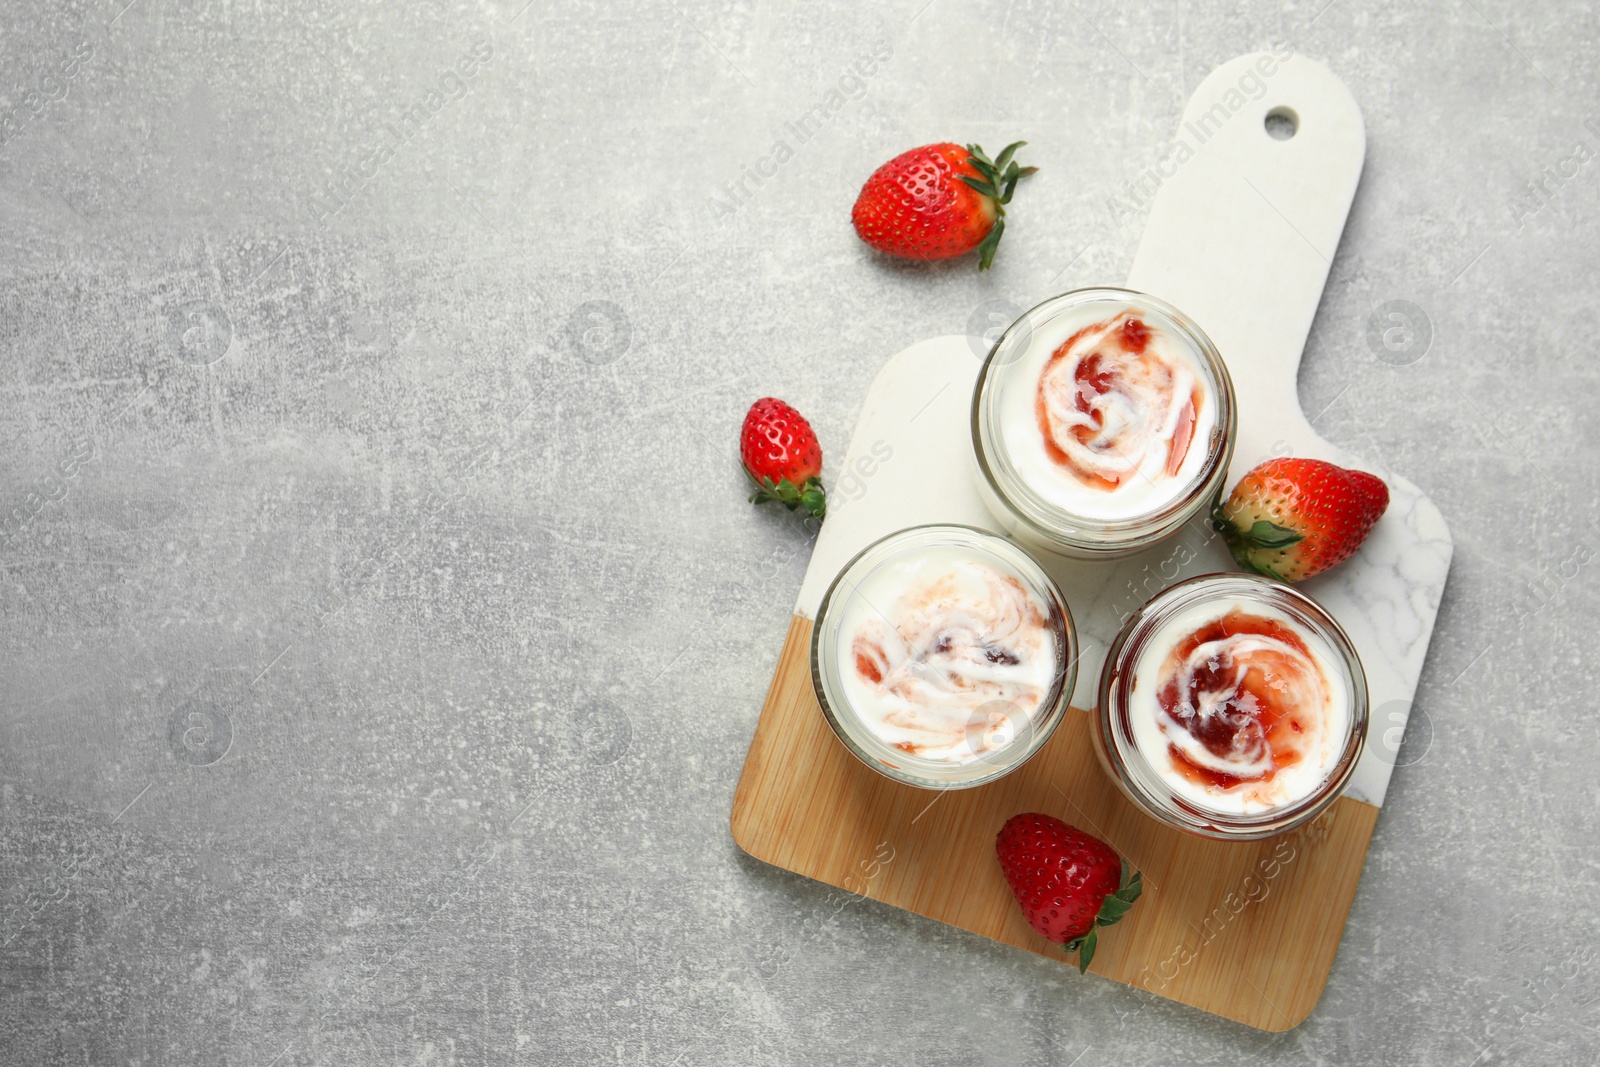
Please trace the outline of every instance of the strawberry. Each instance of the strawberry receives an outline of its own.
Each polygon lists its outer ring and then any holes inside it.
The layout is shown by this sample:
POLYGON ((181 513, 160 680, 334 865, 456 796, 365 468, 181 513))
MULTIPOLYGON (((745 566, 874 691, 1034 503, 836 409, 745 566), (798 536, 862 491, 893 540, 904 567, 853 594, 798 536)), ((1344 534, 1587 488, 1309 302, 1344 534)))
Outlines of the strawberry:
POLYGON ((757 400, 750 408, 743 422, 740 439, 741 458, 746 472, 759 488, 750 498, 754 504, 777 500, 793 510, 800 506, 819 519, 825 518, 825 497, 820 478, 822 455, 817 438, 809 423, 793 407, 778 399, 768 397, 757 400))
POLYGON ((1385 483, 1374 475, 1313 459, 1281 458, 1262 463, 1242 477, 1226 502, 1213 509, 1213 525, 1223 536, 1237 562, 1246 569, 1286 581, 1297 582, 1339 564, 1357 550, 1388 507, 1389 491, 1385 483))
POLYGON ((1109 845, 1052 816, 1035 812, 1012 816, 997 834, 996 853, 1006 878, 1029 923, 1040 935, 1077 953, 1080 972, 1086 971, 1096 951, 1098 929, 1118 922, 1138 898, 1142 890, 1142 877, 1137 871, 1124 883, 1122 861, 1109 845))
POLYGON ((1026 142, 1011 143, 992 162, 979 146, 942 143, 911 149, 881 166, 866 181, 852 210, 852 221, 860 238, 868 245, 890 255, 931 261, 955 257, 980 248, 980 270, 989 269, 1005 227, 1005 211, 1019 179, 1037 171, 1037 167, 1020 168, 1011 158, 1026 142))

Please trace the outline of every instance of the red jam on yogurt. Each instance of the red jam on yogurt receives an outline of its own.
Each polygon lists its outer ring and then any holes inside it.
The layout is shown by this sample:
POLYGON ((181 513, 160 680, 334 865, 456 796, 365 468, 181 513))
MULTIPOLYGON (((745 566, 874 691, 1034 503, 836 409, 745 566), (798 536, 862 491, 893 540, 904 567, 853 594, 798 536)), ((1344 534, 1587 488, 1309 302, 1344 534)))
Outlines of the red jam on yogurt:
POLYGON ((1186 743, 1169 746, 1175 768, 1191 780, 1226 790, 1246 782, 1268 782, 1282 769, 1301 762, 1308 718, 1319 718, 1327 686, 1303 639, 1282 622, 1236 610, 1189 635, 1169 654, 1158 701, 1170 724, 1187 734, 1186 743))
POLYGON ((964 762, 1005 746, 1041 709, 1055 679, 1058 652, 1045 607, 1016 576, 979 559, 943 549, 931 549, 880 568, 858 588, 841 632, 842 674, 853 712, 886 744, 908 754, 934 760, 964 762))
POLYGON ((1335 803, 1350 781, 1367 736, 1368 700, 1365 670, 1346 633, 1321 605, 1287 583, 1251 574, 1224 572, 1197 576, 1165 589, 1128 618, 1109 649, 1100 679, 1093 740, 1098 757, 1115 784, 1134 804, 1165 825, 1218 840, 1256 840, 1282 833, 1312 820, 1335 803))
POLYGON ((1175 791, 1209 807, 1248 813, 1297 802, 1317 790, 1340 759, 1349 726, 1349 689, 1323 640, 1274 610, 1238 604, 1201 606, 1164 623, 1139 661, 1135 688, 1134 736, 1146 759, 1175 791))
POLYGON ((1201 334, 1141 295, 1108 290, 1065 294, 1007 334, 987 364, 977 407, 980 474, 987 468, 1003 518, 1016 513, 1045 532, 1044 541, 1091 554, 1119 552, 1171 532, 1204 504, 1225 471, 1233 430, 1231 391, 1222 362, 1201 334))
POLYGON ((1152 345, 1152 328, 1132 310, 1080 328, 1057 348, 1046 363, 1036 389, 1035 411, 1045 450, 1055 464, 1087 486, 1112 493, 1134 478, 1176 478, 1189 452, 1198 415, 1205 403, 1204 390, 1192 359, 1176 358, 1168 345, 1152 345))

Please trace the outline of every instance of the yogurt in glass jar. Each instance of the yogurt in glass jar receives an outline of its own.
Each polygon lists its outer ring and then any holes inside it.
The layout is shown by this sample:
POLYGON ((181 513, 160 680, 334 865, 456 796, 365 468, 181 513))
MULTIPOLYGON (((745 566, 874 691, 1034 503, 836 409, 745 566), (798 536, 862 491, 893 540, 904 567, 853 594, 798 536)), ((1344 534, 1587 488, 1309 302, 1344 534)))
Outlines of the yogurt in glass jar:
POLYGON ((1006 532, 1030 547, 1076 557, 1109 558, 1129 554, 1172 535, 1218 495, 1232 454, 1236 415, 1231 379, 1215 347, 1195 323, 1169 304, 1129 289, 1097 288, 1068 292, 1028 310, 1000 338, 985 363, 974 392, 972 429, 980 495, 1006 532))
POLYGON ((1285 583, 1246 574, 1212 574, 1188 580, 1161 593, 1130 618, 1110 649, 1101 680, 1094 740, 1103 765, 1126 795, 1151 815, 1178 828, 1217 838, 1255 838, 1283 832, 1316 816, 1339 796, 1365 743, 1368 692, 1361 663, 1343 630, 1314 600, 1285 583))
POLYGON ((1078 646, 1070 612, 1056 585, 1024 550, 1000 537, 965 526, 937 525, 902 530, 868 547, 843 569, 824 598, 813 633, 812 666, 817 695, 827 720, 846 747, 869 766, 898 781, 933 789, 968 787, 993 780, 1019 766, 1046 741, 1059 722, 1075 683, 1078 646))

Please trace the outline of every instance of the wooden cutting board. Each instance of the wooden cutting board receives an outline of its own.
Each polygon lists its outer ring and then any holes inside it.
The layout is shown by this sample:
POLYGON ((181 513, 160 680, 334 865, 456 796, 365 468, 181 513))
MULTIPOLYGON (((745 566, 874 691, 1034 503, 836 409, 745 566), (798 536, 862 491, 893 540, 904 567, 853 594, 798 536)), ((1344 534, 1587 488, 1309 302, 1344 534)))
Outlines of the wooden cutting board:
MULTIPOLYGON (((1099 767, 1089 740, 1090 715, 1075 708, 1034 760, 1002 780, 976 789, 935 793, 893 783, 860 764, 834 737, 819 709, 810 678, 809 642, 816 611, 831 580, 859 549, 893 530, 933 521, 994 527, 974 488, 968 413, 984 345, 961 334, 922 342, 891 359, 874 383, 830 492, 830 515, 820 534, 736 793, 731 822, 735 841, 749 854, 784 868, 1042 955, 1066 960, 1060 949, 1032 933, 993 859, 993 838, 1007 817, 1026 810, 1052 813, 1106 840, 1143 872, 1148 886, 1142 901, 1101 942, 1091 972, 1269 1031, 1289 1030, 1310 1014, 1326 983, 1407 719, 1448 571, 1452 543, 1442 517, 1416 486, 1389 471, 1391 507, 1357 557, 1304 586, 1346 627, 1368 674, 1372 713, 1368 743, 1345 796, 1318 821, 1286 837, 1251 844, 1210 841, 1166 829, 1127 804, 1099 767)), ((1190 99, 1172 151, 1133 191, 1150 217, 1127 283, 1184 308, 1218 344, 1235 382, 1241 416, 1231 480, 1270 455, 1304 455, 1374 469, 1320 438, 1298 408, 1296 370, 1360 176, 1365 136, 1358 107, 1343 84, 1321 64, 1292 54, 1238 57, 1211 74, 1190 99), (1266 115, 1292 108, 1295 135, 1282 141, 1267 135, 1266 115)), ((1084 648, 1074 705, 1089 707, 1106 648, 1124 617, 1161 589, 1194 574, 1234 568, 1202 517, 1175 540, 1114 564, 1041 559, 1069 600, 1084 648)))
POLYGON ((1251 843, 1218 843, 1167 829, 1134 808, 1107 780, 1090 745, 1089 715, 1073 710, 1044 748, 1024 767, 988 787, 937 793, 894 783, 862 766, 835 738, 820 711, 809 678, 810 620, 796 617, 791 626, 734 801, 732 829, 739 846, 758 859, 1044 956, 1069 960, 1060 948, 1034 933, 1017 906, 994 857, 994 836, 1010 815, 1031 810, 1052 813, 1112 844, 1145 875, 1146 891, 1128 917, 1101 937, 1091 971, 1267 1031, 1287 1030, 1304 1019, 1320 997, 1354 893, 1379 808, 1345 797, 1309 828, 1282 839, 1251 843))

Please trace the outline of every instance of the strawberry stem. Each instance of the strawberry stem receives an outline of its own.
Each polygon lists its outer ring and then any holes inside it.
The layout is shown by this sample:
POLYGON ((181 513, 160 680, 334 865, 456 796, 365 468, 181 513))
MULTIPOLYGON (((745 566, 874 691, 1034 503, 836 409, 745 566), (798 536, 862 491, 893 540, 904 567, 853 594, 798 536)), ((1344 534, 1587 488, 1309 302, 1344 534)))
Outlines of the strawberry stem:
POLYGON ((1027 144, 1024 140, 1007 145, 996 160, 991 160, 978 144, 966 145, 969 155, 968 163, 979 173, 980 177, 961 175, 960 180, 992 202, 996 212, 994 225, 979 246, 980 256, 980 272, 990 268, 1005 228, 1005 206, 1009 204, 1020 179, 1037 172, 1037 167, 1019 167, 1013 158, 1017 149, 1027 144))
POLYGON ((1248 531, 1242 531, 1241 539, 1252 546, 1270 550, 1280 550, 1290 547, 1304 539, 1304 535, 1281 525, 1267 520, 1257 520, 1248 531))
POLYGON ((1086 973, 1096 951, 1098 940, 1097 929, 1091 928, 1089 932, 1084 936, 1078 949, 1078 963, 1081 973, 1086 973))
POLYGON ((749 497, 750 503, 759 504, 774 501, 784 504, 791 511, 801 508, 820 520, 825 519, 826 511, 825 492, 819 477, 808 478, 803 485, 797 486, 787 478, 779 479, 775 484, 769 476, 759 479, 757 490, 749 497))
POLYGON ((1212 525, 1221 535, 1235 561, 1245 570, 1279 580, 1284 580, 1272 567, 1256 561, 1253 554, 1257 550, 1266 552, 1283 551, 1304 540, 1304 535, 1283 525, 1266 520, 1257 520, 1247 529, 1242 529, 1227 513, 1226 509, 1220 504, 1212 510, 1212 525))
POLYGON ((1080 973, 1086 972, 1094 956, 1098 941, 1097 929, 1118 923, 1139 898, 1142 892, 1142 873, 1135 871, 1119 889, 1105 897, 1090 929, 1084 934, 1065 943, 1062 947, 1067 951, 1077 951, 1080 973))

